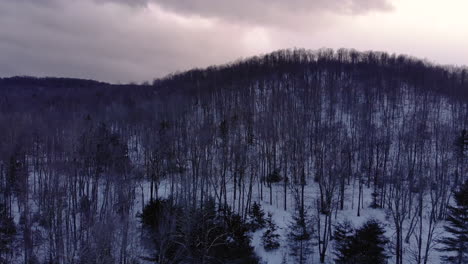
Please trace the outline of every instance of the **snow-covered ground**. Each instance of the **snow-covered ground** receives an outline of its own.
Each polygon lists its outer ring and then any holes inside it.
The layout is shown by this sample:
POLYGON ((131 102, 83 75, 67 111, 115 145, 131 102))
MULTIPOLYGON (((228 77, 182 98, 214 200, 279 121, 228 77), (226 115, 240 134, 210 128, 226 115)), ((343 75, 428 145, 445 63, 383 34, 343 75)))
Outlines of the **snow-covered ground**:
MULTIPOLYGON (((289 227, 292 221, 292 215, 294 208, 294 200, 291 195, 288 199, 289 203, 287 212, 284 210, 282 186, 275 186, 273 189, 274 195, 273 203, 271 206, 267 198, 261 201, 257 195, 257 201, 261 204, 265 214, 271 213, 274 221, 278 227, 278 232, 280 235, 281 245, 279 249, 270 251, 266 251, 262 244, 262 236, 264 229, 258 230, 252 234, 252 243, 256 252, 266 264, 281 264, 285 256, 288 263, 294 263, 289 251, 287 237, 290 230, 289 227)), ((392 242, 395 238, 395 232, 391 221, 392 221, 385 209, 375 209, 370 207, 372 200, 372 190, 364 187, 363 194, 363 204, 359 214, 362 216, 357 216, 357 187, 354 191, 352 185, 346 189, 346 197, 344 210, 335 210, 332 217, 332 225, 348 219, 355 228, 359 227, 365 222, 370 219, 375 219, 381 222, 384 226, 386 230, 386 236, 392 242)), ((409 243, 404 245, 404 263, 415 263, 416 243, 416 239, 413 234, 410 239, 409 243)), ((306 204, 313 204, 314 199, 318 199, 319 191, 316 183, 306 187, 306 204)), ((440 252, 433 249, 430 250, 428 263, 440 263, 440 252)), ((331 241, 326 258, 326 263, 333 263, 333 241, 331 241)), ((310 263, 319 263, 318 247, 314 246, 310 263)), ((386 253, 390 256, 389 263, 394 262, 393 247, 390 242, 386 253)), ((436 232, 439 236, 443 234, 443 222, 440 222, 436 232)), ((408 227, 410 219, 404 222, 404 235, 408 231, 408 227)), ((314 206, 309 206, 310 215, 316 214, 314 206)), ((423 234, 427 227, 423 224, 423 234)), ((268 189, 266 189, 266 197, 268 197, 268 189)), ((423 245, 427 242, 423 239, 423 245)))

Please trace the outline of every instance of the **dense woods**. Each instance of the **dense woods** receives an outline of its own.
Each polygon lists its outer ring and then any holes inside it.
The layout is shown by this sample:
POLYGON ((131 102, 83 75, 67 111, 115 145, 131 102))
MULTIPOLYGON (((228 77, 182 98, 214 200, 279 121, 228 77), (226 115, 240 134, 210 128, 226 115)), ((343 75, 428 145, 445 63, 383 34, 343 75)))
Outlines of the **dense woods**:
MULTIPOLYGON (((430 263, 430 254, 442 244, 439 230, 449 222, 463 221, 450 215, 461 206, 466 209, 466 196, 455 200, 453 192, 467 180, 467 156, 461 132, 468 126, 468 69, 437 66, 414 58, 378 52, 321 49, 317 51, 285 50, 224 65, 174 74, 147 84, 116 85, 77 79, 18 77, 0 79, 0 261, 4 263, 115 263, 126 264, 149 263, 259 263, 260 259, 253 253, 250 232, 264 228, 265 245, 268 249, 289 248, 286 258, 299 263, 331 262, 337 259, 334 251, 336 226, 343 226, 337 216, 344 210, 352 211, 353 216, 366 218, 367 206, 385 214, 387 234, 383 237, 380 223, 370 222, 356 230, 357 249, 368 244, 361 237, 376 237, 368 232, 378 230, 385 253, 380 251, 380 260, 392 263, 430 263), (260 202, 291 213, 293 217, 288 225, 288 236, 278 240, 274 218, 265 214, 259 206, 260 202), (365 197, 373 198, 369 206, 365 197)), ((466 260, 467 248, 460 246, 453 252, 443 251, 447 258, 457 263, 450 253, 466 260)))

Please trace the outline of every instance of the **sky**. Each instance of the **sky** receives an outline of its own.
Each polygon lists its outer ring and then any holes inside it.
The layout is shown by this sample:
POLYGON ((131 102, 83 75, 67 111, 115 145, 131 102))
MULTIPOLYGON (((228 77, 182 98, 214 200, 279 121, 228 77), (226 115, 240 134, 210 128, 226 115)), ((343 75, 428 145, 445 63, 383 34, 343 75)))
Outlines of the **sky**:
POLYGON ((225 63, 286 48, 302 48, 315 50, 322 48, 352 48, 362 51, 371 50, 410 55, 439 64, 468 65, 468 0, 234 0, 0 0, 0 77, 24 75, 84 78, 117 83, 152 81, 170 73, 225 63))

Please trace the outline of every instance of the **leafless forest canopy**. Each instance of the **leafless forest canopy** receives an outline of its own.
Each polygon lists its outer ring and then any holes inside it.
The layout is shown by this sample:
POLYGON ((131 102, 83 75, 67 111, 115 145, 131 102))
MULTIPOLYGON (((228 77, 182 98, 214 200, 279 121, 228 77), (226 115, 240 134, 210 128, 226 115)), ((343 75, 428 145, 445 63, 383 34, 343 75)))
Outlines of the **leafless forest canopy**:
POLYGON ((339 262, 334 253, 333 231, 338 223, 336 214, 352 205, 346 194, 352 191, 358 199, 352 204, 354 214, 363 218, 364 192, 371 189, 373 207, 386 213, 389 232, 386 253, 390 263, 404 264, 408 258, 417 263, 430 263, 429 254, 438 243, 436 229, 446 224, 450 205, 454 205, 453 193, 467 178, 467 162, 463 152, 462 131, 468 127, 468 69, 436 66, 414 58, 383 53, 324 49, 319 51, 285 50, 224 65, 174 74, 147 84, 116 85, 79 79, 18 77, 0 79, 0 209, 3 226, 0 231, 0 263, 118 263, 122 264, 153 263, 259 263, 250 243, 248 223, 252 222, 252 205, 256 202, 279 205, 279 209, 293 212, 292 233, 298 224, 308 237, 284 238, 280 246, 288 248, 297 263, 314 263, 306 260, 309 251, 313 251, 319 262, 339 262), (416 251, 404 251, 410 240, 416 251), (306 195, 308 187, 316 191, 312 197, 306 195))

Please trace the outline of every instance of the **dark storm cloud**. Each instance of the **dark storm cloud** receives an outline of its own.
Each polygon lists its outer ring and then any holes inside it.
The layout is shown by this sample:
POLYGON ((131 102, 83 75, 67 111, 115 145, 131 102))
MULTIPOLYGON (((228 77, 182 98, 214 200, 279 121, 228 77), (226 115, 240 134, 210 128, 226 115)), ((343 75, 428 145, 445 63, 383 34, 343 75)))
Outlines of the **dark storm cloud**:
POLYGON ((184 70, 197 66, 204 66, 231 61, 239 57, 251 55, 271 49, 267 29, 271 27, 304 27, 309 31, 328 22, 325 13, 354 14, 375 10, 389 9, 389 4, 384 0, 319 0, 315 1, 299 0, 282 1, 276 0, 244 0, 230 1, 208 0, 51 0, 0 0, 0 76, 24 75, 49 76, 63 76, 98 79, 103 81, 122 82, 150 80, 178 70, 184 70))
POLYGON ((205 66, 209 64, 232 60, 241 54, 241 47, 235 41, 225 42, 229 38, 229 34, 240 34, 238 27, 227 25, 222 25, 214 27, 201 25, 189 25, 199 20, 182 21, 177 17, 166 15, 159 11, 137 10, 117 5, 97 5, 94 1, 86 0, 74 2, 69 0, 66 5, 59 2, 48 1, 46 6, 24 0, 16 3, 0 0, 0 9, 3 13, 0 17, 0 76, 24 75, 51 76, 65 76, 97 79, 107 81, 122 82, 147 80, 179 70, 184 70, 198 65, 205 66), (203 51, 210 49, 209 54, 203 51))
POLYGON ((320 16, 322 12, 326 12, 346 14, 361 14, 373 10, 390 10, 392 7, 390 0, 237 0, 231 1, 209 0, 97 0, 95 1, 106 2, 112 1, 125 4, 143 6, 149 3, 155 3, 168 10, 186 15, 193 15, 231 20, 232 22, 261 24, 266 26, 273 25, 278 26, 295 25, 294 20, 298 22, 303 21, 302 16, 320 16))

